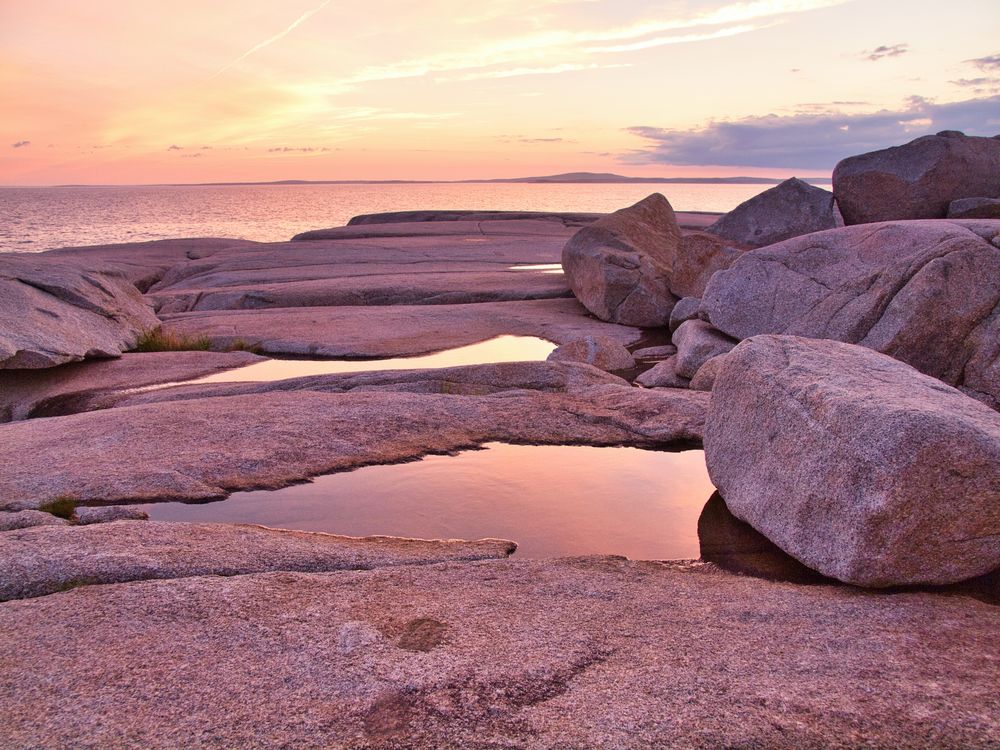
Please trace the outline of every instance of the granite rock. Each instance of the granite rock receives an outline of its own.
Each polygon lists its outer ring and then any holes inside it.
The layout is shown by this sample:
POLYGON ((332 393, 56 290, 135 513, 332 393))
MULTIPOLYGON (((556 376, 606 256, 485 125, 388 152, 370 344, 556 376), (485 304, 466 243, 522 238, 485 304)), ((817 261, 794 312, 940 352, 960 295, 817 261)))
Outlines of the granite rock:
POLYGON ((715 379, 704 444, 710 476, 732 512, 810 568, 848 583, 873 587, 907 584, 943 584, 969 579, 1000 567, 1000 415, 982 404, 896 360, 859 346, 794 337, 762 335, 746 340, 729 353, 715 379))
POLYGON ((935 135, 923 136, 903 145, 847 158, 838 163, 833 173, 833 192, 847 225, 895 220, 945 218, 952 201, 964 198, 985 197, 1000 198, 1000 139, 968 136, 954 131, 946 131, 935 135))

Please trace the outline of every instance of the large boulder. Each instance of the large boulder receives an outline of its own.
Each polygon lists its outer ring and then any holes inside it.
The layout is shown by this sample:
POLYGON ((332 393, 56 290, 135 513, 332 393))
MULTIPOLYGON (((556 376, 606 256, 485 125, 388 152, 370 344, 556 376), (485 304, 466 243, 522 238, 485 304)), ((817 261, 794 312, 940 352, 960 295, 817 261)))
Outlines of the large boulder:
POLYGON ((810 568, 849 583, 877 587, 905 584, 944 584, 974 577, 1000 567, 1000 414, 898 361, 856 345, 783 336, 755 336, 729 352, 715 380, 704 441, 709 474, 732 512, 810 568))
POLYGON ((779 333, 856 343, 887 354, 941 380, 996 398, 1000 397, 1000 221, 962 221, 938 220, 873 224, 829 230, 745 253, 731 268, 714 274, 702 299, 700 314, 725 334, 740 340, 761 333, 779 333))
POLYGON ((845 223, 854 224, 903 219, 944 218, 952 201, 963 198, 981 197, 1000 198, 1000 138, 973 137, 954 131, 945 131, 936 135, 924 136, 904 145, 850 157, 841 161, 833 171, 833 191, 845 223))
POLYGON ((754 247, 760 247, 802 235, 837 227, 842 224, 836 210, 832 193, 793 177, 749 199, 725 215, 708 228, 708 232, 738 243, 754 247))
POLYGON ((670 292, 670 275, 680 242, 681 233, 669 202, 661 194, 653 194, 632 206, 613 213, 580 230, 568 242, 562 251, 562 265, 569 285, 576 297, 588 310, 600 319, 619 324, 649 327, 666 325, 677 297, 670 292))
POLYGON ((119 272, 96 272, 69 262, 55 260, 37 255, 8 254, 0 256, 0 369, 39 369, 94 357, 114 357, 134 346, 141 332, 158 326, 159 322, 137 288, 119 272))

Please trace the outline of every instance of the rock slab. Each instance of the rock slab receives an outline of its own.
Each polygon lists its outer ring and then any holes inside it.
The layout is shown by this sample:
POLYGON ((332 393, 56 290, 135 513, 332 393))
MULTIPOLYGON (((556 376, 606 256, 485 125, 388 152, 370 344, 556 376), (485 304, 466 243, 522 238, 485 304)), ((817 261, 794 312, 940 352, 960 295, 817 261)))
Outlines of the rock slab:
POLYGON ((457 540, 432 541, 386 537, 347 537, 328 534, 274 529, 261 526, 124 520, 87 526, 40 526, 0 534, 0 601, 41 596, 79 586, 209 575, 229 576, 270 571, 318 572, 506 557, 514 552, 516 543, 500 540, 461 541, 457 540))
POLYGON ((828 586, 801 586, 723 574, 706 565, 681 567, 608 558, 526 561, 506 560, 396 567, 365 571, 214 576, 81 587, 61 594, 0 604, 0 745, 12 748, 275 748, 542 749, 569 748, 720 748, 989 750, 1000 744, 1000 701, 996 689, 1000 609, 964 597, 911 594, 883 596, 828 586))
POLYGON ((43 254, 2 254, 0 258, 0 369, 40 369, 90 358, 116 357, 133 346, 142 332, 158 327, 159 322, 137 288, 121 273, 93 271, 70 262, 56 260, 43 254))
POLYGON ((704 443, 709 474, 731 511, 808 567, 845 582, 872 587, 912 584, 947 584, 971 578, 1000 567, 1000 415, 984 405, 902 363, 864 348, 835 342, 767 335, 747 339, 728 354, 714 381, 704 443))

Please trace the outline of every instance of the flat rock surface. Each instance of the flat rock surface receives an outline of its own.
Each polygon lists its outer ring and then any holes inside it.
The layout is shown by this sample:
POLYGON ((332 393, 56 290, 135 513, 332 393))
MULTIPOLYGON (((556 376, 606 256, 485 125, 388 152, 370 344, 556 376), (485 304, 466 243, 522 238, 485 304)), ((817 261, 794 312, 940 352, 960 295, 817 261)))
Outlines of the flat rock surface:
POLYGON ((761 335, 747 340, 728 353, 715 378, 705 438, 705 454, 710 477, 732 512, 810 568, 843 581, 866 586, 954 583, 1000 568, 1000 415, 986 406, 896 360, 856 345, 794 337, 761 335))
POLYGON ((759 748, 986 749, 1000 745, 1000 699, 998 692, 1000 609, 968 598, 921 593, 882 595, 833 586, 800 586, 722 574, 707 566, 680 567, 610 558, 522 561, 514 559, 333 573, 278 573, 87 586, 47 597, 0 603, 0 744, 8 747, 397 748, 759 748))
POLYGON ((344 306, 184 313, 164 316, 164 330, 188 336, 207 336, 216 348, 223 348, 239 340, 258 347, 262 353, 341 358, 380 358, 418 355, 471 344, 508 334, 534 336, 561 343, 589 335, 607 335, 627 345, 641 340, 642 332, 637 328, 610 324, 595 319, 574 299, 544 300, 445 305, 344 306))
POLYGON ((559 263, 561 247, 574 231, 558 223, 532 221, 528 222, 498 222, 505 226, 517 226, 518 232, 486 233, 474 222, 437 222, 385 225, 388 236, 354 236, 373 234, 364 227, 331 230, 327 239, 309 242, 270 243, 231 252, 222 251, 173 266, 148 292, 160 313, 207 310, 333 305, 434 304, 546 298, 571 295, 562 273, 539 269, 512 269, 512 267, 559 263), (531 231, 538 224, 544 230, 541 234, 531 231))
POLYGON ((862 225, 815 233, 745 253, 733 266, 712 276, 699 309, 718 330, 738 339, 764 333, 778 333, 856 343, 893 356, 936 378, 998 398, 1000 389, 1000 221, 925 220, 862 225))
MULTIPOLYGON (((519 220, 530 219, 560 222, 569 227, 579 227, 593 222, 607 214, 596 213, 515 211, 446 210, 417 210, 411 211, 387 212, 354 216, 348 223, 349 226, 376 224, 423 222, 507 220, 519 220)), ((724 214, 718 212, 676 212, 677 221, 682 228, 703 229, 711 224, 724 214)))
POLYGON ((133 406, 0 425, 0 511, 32 508, 64 495, 86 504, 115 504, 132 501, 217 499, 236 489, 276 488, 320 474, 366 465, 410 460, 430 453, 446 453, 494 441, 520 443, 659 446, 700 439, 708 394, 683 392, 653 392, 610 383, 559 394, 518 389, 483 396, 422 394, 382 390, 333 393, 306 390, 205 398, 133 406))
POLYGON ((505 540, 442 540, 430 541, 389 537, 352 537, 268 528, 263 526, 198 523, 178 523, 124 520, 87 526, 41 526, 0 534, 0 601, 42 596, 77 586, 208 575, 228 576, 269 571, 319 572, 507 557, 517 546, 505 540))
POLYGON ((265 358, 246 352, 232 352, 228 353, 197 351, 181 352, 131 353, 112 360, 101 360, 70 364, 55 368, 28 371, 0 370, 0 422, 24 419, 33 416, 45 416, 50 412, 61 412, 67 402, 100 393, 114 392, 162 383, 191 379, 265 360, 265 358))

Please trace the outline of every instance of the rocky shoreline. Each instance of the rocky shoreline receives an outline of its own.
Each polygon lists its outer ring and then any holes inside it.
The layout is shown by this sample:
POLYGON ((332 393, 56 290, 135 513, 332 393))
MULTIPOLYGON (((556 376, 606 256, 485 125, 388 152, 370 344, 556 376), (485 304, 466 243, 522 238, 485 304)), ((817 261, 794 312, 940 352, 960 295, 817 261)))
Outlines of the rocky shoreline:
POLYGON ((6 747, 590 747, 987 748, 999 745, 1000 400, 1000 216, 1000 141, 946 132, 838 165, 832 193, 790 179, 723 216, 675 213, 662 195, 609 215, 415 211, 364 217, 278 243, 193 239, 0 255, 0 691, 0 744, 6 747), (326 473, 471 449, 488 442, 649 447, 703 446, 716 494, 704 509, 701 561, 632 561, 612 556, 519 561, 515 541, 355 538, 243 525, 147 522, 131 505, 162 501, 209 501, 243 489, 277 488, 326 473), (535 336, 559 345, 547 361, 486 363, 434 369, 385 370, 236 383, 191 381, 279 356, 378 360, 460 347, 504 335, 535 336))

